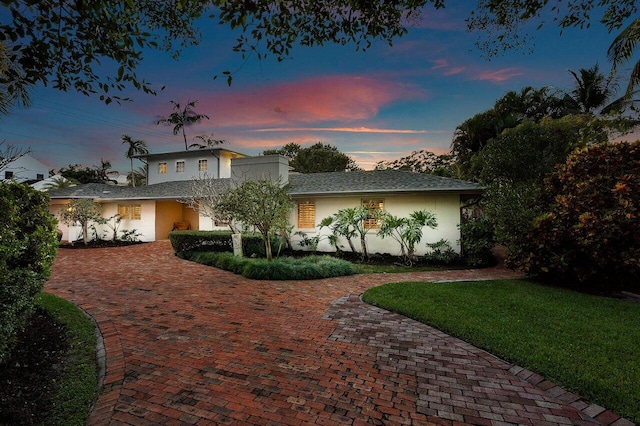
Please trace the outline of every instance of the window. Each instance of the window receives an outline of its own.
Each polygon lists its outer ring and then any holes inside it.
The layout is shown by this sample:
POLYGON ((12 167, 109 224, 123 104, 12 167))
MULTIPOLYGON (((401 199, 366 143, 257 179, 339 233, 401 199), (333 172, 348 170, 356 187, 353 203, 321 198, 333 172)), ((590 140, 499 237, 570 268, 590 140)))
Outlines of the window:
POLYGON ((36 177, 37 180, 44 180, 44 174, 37 174, 36 177))
POLYGON ((198 163, 198 169, 200 172, 204 172, 208 170, 208 166, 207 159, 200 159, 198 163))
POLYGON ((118 214, 122 219, 135 220, 141 220, 141 204, 132 204, 130 205, 118 205, 118 214))
POLYGON ((5 179, 12 179, 14 175, 14 172, 12 171, 5 171, 5 179))
POLYGON ((183 161, 177 161, 176 164, 176 173, 183 173, 185 170, 185 162, 183 161))
POLYGON ((380 219, 375 218, 376 215, 384 211, 384 200, 380 199, 362 199, 362 206, 368 208, 370 215, 375 217, 364 221, 364 229, 380 229, 380 219))
POLYGON ((298 204, 298 216, 297 227, 301 229, 308 228, 306 229, 315 228, 315 203, 312 201, 299 201, 298 204))
POLYGON ((158 165, 158 174, 166 174, 167 172, 167 166, 166 162, 160 162, 158 165))

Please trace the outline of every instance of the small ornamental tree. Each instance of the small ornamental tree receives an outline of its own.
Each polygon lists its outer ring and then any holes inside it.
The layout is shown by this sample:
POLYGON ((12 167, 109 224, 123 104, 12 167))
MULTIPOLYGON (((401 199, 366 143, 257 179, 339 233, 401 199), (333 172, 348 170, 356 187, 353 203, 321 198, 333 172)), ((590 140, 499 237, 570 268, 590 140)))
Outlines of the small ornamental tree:
POLYGON ((49 277, 57 249, 56 220, 49 212, 49 199, 47 194, 33 189, 26 185, 0 183, 0 257, 0 363, 6 360, 9 355, 17 333, 33 311, 35 296, 41 291, 44 284, 49 277))
POLYGON ((286 187, 279 182, 264 179, 262 180, 247 180, 240 183, 238 187, 229 190, 221 195, 218 203, 217 211, 222 213, 223 217, 230 217, 240 222, 246 227, 255 227, 260 233, 264 242, 267 260, 272 260, 271 238, 277 231, 288 228, 288 218, 293 207, 293 203, 286 187))
POLYGON ((383 238, 390 237, 397 241, 400 245, 401 251, 401 257, 407 265, 411 265, 415 260, 415 247, 422 239, 424 227, 437 228, 437 222, 434 214, 426 210, 421 210, 412 212, 409 217, 397 217, 388 213, 383 214, 380 229, 377 235, 383 238))
POLYGON ((75 199, 70 201, 60 215, 61 220, 69 226, 80 225, 82 229, 82 235, 84 244, 88 244, 88 226, 91 221, 101 223, 103 219, 101 215, 101 206, 89 199, 75 199))
POLYGON ((546 180, 546 211, 535 220, 529 252, 521 254, 524 268, 529 273, 553 279, 564 285, 596 286, 609 289, 625 287, 634 290, 640 290, 640 198, 640 140, 632 143, 617 143, 594 146, 577 151, 546 180))

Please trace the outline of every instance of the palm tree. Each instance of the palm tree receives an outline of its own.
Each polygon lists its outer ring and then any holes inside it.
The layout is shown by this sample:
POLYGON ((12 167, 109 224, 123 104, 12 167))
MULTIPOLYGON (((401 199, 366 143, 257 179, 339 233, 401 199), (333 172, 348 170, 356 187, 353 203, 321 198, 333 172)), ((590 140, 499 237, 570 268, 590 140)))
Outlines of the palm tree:
POLYGON ((173 107, 174 112, 173 112, 167 117, 160 118, 157 122, 157 124, 162 124, 173 125, 173 134, 176 135, 181 131, 184 139, 185 146, 185 150, 188 150, 187 139, 185 127, 197 123, 205 118, 208 120, 208 115, 196 113, 194 109, 197 101, 187 102, 187 104, 183 107, 178 103, 174 101, 170 101, 173 107))
POLYGON ((67 179, 62 176, 51 177, 50 181, 43 186, 43 189, 47 191, 54 189, 59 189, 71 187, 77 185, 71 180, 67 179))
POLYGON ((595 64, 592 68, 587 69, 581 68, 577 73, 571 70, 569 70, 575 81, 573 90, 565 95, 564 99, 565 105, 570 112, 582 114, 595 115, 606 113, 617 107, 622 106, 619 99, 608 105, 609 99, 614 95, 617 88, 610 80, 606 79, 604 74, 600 72, 599 65, 595 64))
MULTIPOLYGON (((621 32, 613 41, 608 50, 608 58, 612 63, 612 73, 616 72, 622 64, 627 62, 632 59, 637 45, 640 40, 640 17, 635 19, 625 28, 621 32)), ((631 72, 628 85, 625 94, 625 98, 630 99, 635 92, 636 87, 640 84, 640 60, 635 63, 631 72)))
POLYGON ((136 180, 134 174, 133 162, 133 158, 137 155, 142 155, 150 153, 144 140, 135 140, 128 135, 122 135, 122 144, 128 144, 128 148, 126 152, 126 158, 130 159, 131 171, 130 178, 131 184, 135 187, 136 180))

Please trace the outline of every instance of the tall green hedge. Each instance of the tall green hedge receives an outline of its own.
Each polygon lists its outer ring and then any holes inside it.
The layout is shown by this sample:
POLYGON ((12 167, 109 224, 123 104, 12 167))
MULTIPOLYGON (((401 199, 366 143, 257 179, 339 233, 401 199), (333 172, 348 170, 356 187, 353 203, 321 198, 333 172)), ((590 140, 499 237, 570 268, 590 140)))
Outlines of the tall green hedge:
MULTIPOLYGON (((198 251, 219 252, 233 252, 232 235, 232 231, 209 231, 191 230, 189 231, 173 231, 169 233, 169 239, 176 254, 180 255, 194 250, 198 251)), ((256 233, 242 233, 242 240, 243 254, 247 257, 265 257, 265 246, 260 234, 256 233)))
POLYGON ((33 311, 35 297, 42 289, 51 272, 51 267, 57 251, 56 219, 49 212, 49 199, 47 194, 35 190, 26 185, 14 183, 0 183, 0 359, 0 363, 6 360, 11 350, 16 334, 33 311))

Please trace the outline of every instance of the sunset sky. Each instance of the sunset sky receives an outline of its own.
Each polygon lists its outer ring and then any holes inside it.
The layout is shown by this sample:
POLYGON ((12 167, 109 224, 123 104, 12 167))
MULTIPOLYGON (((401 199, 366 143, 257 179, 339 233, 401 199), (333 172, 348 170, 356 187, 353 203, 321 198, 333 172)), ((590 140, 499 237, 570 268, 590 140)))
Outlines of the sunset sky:
POLYGON ((562 90, 571 90, 572 78, 568 71, 592 67, 597 61, 605 73, 610 70, 605 51, 613 39, 597 22, 588 30, 566 30, 561 36, 558 27, 549 25, 537 32, 533 53, 518 51, 509 52, 488 61, 474 45, 480 34, 467 32, 465 22, 474 1, 464 1, 442 11, 426 8, 422 21, 391 47, 380 41, 366 52, 356 52, 353 46, 295 47, 291 59, 279 63, 274 58, 245 60, 231 50, 235 36, 217 25, 202 29, 205 38, 200 45, 189 49, 176 62, 168 53, 149 51, 137 73, 158 88, 166 86, 157 96, 128 92, 133 101, 106 106, 96 98, 39 87, 32 92, 33 105, 27 109, 18 108, 0 122, 0 141, 32 150, 32 155, 53 168, 74 164, 93 166, 102 159, 111 161, 114 169, 126 173, 129 167, 121 137, 125 134, 145 140, 152 153, 184 150, 182 137, 173 135, 170 127, 156 125, 157 118, 171 114, 170 100, 179 102, 198 101, 196 111, 211 118, 186 129, 190 144, 196 135, 213 133, 215 138, 228 141, 223 147, 251 155, 292 142, 305 146, 318 142, 328 143, 355 159, 362 168, 371 169, 378 160, 394 160, 421 148, 440 153, 448 152, 455 127, 468 118, 491 107, 495 100, 510 90, 518 91, 526 86, 552 86, 562 90), (214 80, 213 76, 227 70, 235 71, 232 87, 228 87, 224 78, 214 80))

